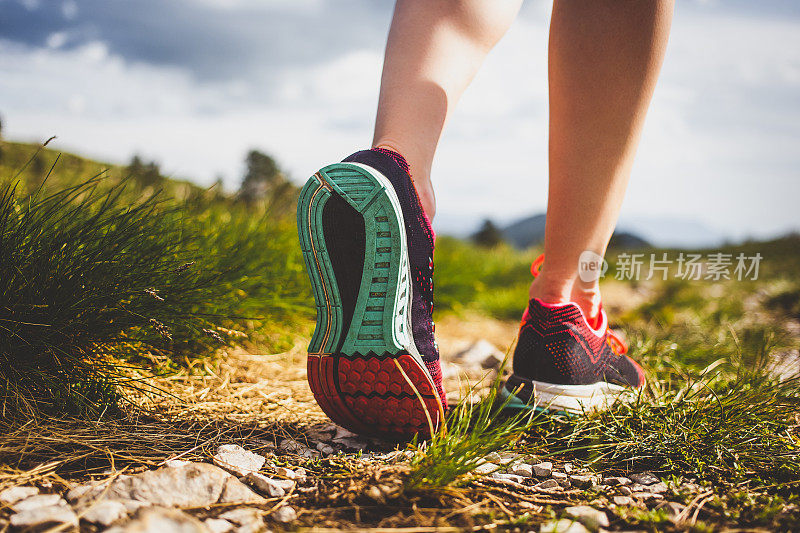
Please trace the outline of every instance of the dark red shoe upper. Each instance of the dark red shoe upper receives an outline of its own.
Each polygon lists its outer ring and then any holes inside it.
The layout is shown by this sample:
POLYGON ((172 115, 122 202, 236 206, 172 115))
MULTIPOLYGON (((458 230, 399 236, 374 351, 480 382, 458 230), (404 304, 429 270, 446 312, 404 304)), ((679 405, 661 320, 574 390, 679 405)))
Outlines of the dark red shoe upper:
POLYGON ((513 359, 513 371, 516 376, 542 382, 566 385, 586 385, 602 381, 625 386, 640 387, 644 385, 644 373, 640 366, 627 356, 616 353, 612 348, 613 337, 610 342, 605 312, 601 310, 601 322, 596 330, 590 327, 578 305, 573 303, 559 304, 547 304, 538 299, 532 299, 523 318, 513 359))
POLYGON ((401 206, 406 229, 407 243, 413 291, 411 306, 412 333, 415 344, 436 386, 443 405, 447 405, 443 386, 438 347, 434 337, 435 326, 432 317, 433 312, 434 234, 429 220, 421 204, 409 171, 409 167, 403 156, 390 150, 377 148, 358 152, 344 159, 344 162, 355 162, 367 165, 381 172, 392 184, 401 206))

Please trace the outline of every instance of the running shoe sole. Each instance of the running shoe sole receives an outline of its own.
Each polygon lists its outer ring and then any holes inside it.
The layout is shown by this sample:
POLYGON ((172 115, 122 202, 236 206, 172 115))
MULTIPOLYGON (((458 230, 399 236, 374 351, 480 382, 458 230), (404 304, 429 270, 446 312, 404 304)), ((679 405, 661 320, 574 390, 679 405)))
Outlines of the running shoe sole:
POLYGON ((411 332, 410 306, 412 293, 405 226, 399 201, 389 180, 375 169, 358 163, 337 163, 325 167, 310 178, 300 193, 297 210, 299 238, 317 307, 316 327, 308 348, 307 374, 310 387, 320 407, 334 422, 355 432, 389 438, 407 438, 416 434, 427 437, 437 431, 445 417, 433 382, 415 346, 411 332), (363 228, 363 242, 356 242, 359 228, 363 228))
POLYGON ((580 414, 598 410, 606 410, 618 400, 628 400, 635 397, 635 389, 606 382, 600 382, 584 385, 564 385, 541 382, 512 375, 500 392, 501 401, 507 401, 505 409, 522 410, 547 410, 555 412, 574 414, 580 414), (527 402, 524 398, 530 398, 527 402))

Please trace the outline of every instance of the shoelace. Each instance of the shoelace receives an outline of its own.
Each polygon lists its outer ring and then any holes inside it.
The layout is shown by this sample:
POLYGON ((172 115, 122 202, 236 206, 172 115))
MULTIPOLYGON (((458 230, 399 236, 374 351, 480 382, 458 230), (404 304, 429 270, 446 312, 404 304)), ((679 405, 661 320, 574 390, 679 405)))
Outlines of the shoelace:
MULTIPOLYGON (((628 351, 628 346, 619 334, 615 331, 607 327, 607 342, 616 355, 625 355, 628 351)), ((545 257, 543 253, 531 263, 531 273, 534 278, 538 277, 545 257)))

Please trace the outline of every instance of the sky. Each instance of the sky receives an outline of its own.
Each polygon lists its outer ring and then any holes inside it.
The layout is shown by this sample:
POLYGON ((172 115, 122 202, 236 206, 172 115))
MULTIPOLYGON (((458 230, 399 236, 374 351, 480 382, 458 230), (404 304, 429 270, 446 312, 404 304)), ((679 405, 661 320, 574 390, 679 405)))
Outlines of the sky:
MULTIPOLYGON (((126 163, 134 153, 158 161, 166 174, 208 185, 221 176, 230 191, 239 185, 245 152, 253 147, 271 154, 298 185, 319 168, 370 144, 384 47, 393 2, 381 0, 0 0, 0 114, 7 139, 37 141, 56 135, 55 147, 115 163, 126 163)), ((800 229, 800 3, 789 0, 679 0, 666 59, 647 120, 619 225, 642 234, 658 245, 694 245, 723 239, 766 238, 800 229)), ((547 195, 547 104, 546 49, 551 2, 527 0, 517 20, 487 60, 446 127, 432 172, 438 203, 435 226, 439 232, 463 233, 476 227, 484 217, 503 222, 545 211, 547 195)))

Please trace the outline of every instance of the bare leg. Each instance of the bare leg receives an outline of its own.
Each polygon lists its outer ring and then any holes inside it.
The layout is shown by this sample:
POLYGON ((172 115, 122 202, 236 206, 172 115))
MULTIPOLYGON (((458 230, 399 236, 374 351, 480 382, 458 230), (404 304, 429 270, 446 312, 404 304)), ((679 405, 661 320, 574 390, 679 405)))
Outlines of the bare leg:
POLYGON ((386 49, 373 146, 389 148, 402 154, 408 160, 417 190, 427 214, 431 219, 435 212, 435 200, 430 175, 434 153, 447 118, 490 50, 508 29, 520 7, 522 0, 397 0, 386 49))
POLYGON ((531 287, 531 296, 555 303, 575 301, 590 318, 597 314, 600 301, 598 282, 582 282, 578 276, 579 255, 586 250, 604 254, 617 220, 646 113, 664 56, 673 9, 673 0, 555 0, 550 32, 549 57, 550 122, 549 170, 550 178, 545 241, 545 261, 540 275, 531 287))

